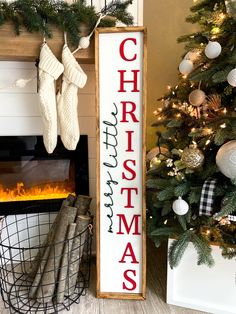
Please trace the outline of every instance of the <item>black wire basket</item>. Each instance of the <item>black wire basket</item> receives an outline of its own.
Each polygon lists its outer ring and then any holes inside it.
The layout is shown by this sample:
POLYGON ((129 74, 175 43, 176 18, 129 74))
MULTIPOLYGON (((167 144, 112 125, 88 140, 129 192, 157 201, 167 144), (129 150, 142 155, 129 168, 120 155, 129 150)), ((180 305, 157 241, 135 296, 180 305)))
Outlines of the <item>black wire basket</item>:
POLYGON ((46 213, 28 214, 13 216, 7 216, 2 219, 0 246, 0 274, 1 294, 5 307, 8 308, 10 313, 42 313, 46 314, 57 313, 63 310, 70 310, 71 305, 80 301, 80 297, 85 295, 89 285, 92 235, 92 226, 90 223, 84 231, 73 237, 57 243, 45 245, 45 241, 56 217, 57 213, 48 212, 46 213), (54 258, 50 262, 52 266, 45 275, 45 265, 48 261, 49 257, 44 259, 44 254, 48 249, 51 253, 51 258, 54 258), (45 291, 48 287, 52 288, 53 283, 53 295, 49 298, 44 295, 45 291), (52 278, 52 282, 47 283, 47 286, 42 283, 42 278, 43 274, 48 278, 52 278), (55 252, 58 245, 63 246, 63 254, 57 256, 55 252), (75 250, 76 260, 71 258, 72 250, 75 250), (35 279, 39 276, 41 284, 37 285, 35 279), (37 269, 37 272, 32 277, 32 268, 37 269), (32 297, 32 291, 36 290, 36 297, 32 297), (59 292, 63 294, 63 298, 59 300, 59 292), (78 269, 73 274, 73 266, 78 269), (75 242, 77 245, 76 249, 74 246, 75 242), (38 263, 38 267, 34 266, 38 263), (64 287, 62 290, 61 285, 64 287))

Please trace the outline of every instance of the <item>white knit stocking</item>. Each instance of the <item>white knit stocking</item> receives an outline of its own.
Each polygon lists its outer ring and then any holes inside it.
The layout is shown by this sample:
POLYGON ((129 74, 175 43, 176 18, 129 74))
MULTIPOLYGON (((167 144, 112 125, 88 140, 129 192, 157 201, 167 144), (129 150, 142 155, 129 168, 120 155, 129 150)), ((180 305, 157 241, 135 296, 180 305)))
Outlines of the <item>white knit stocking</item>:
POLYGON ((64 67, 63 79, 62 88, 62 92, 57 94, 58 108, 58 114, 60 126, 60 133, 62 141, 65 147, 69 150, 75 150, 80 137, 79 121, 78 114, 78 88, 83 88, 87 80, 87 76, 82 69, 71 52, 67 45, 64 45, 62 55, 62 60, 64 67))
POLYGON ((62 64, 58 61, 46 43, 42 47, 40 52, 39 73, 39 79, 40 85, 39 90, 40 104, 40 108, 43 124, 43 138, 45 147, 48 153, 52 153, 56 147, 57 141, 57 113, 56 102, 55 81, 62 73, 64 68, 62 64))

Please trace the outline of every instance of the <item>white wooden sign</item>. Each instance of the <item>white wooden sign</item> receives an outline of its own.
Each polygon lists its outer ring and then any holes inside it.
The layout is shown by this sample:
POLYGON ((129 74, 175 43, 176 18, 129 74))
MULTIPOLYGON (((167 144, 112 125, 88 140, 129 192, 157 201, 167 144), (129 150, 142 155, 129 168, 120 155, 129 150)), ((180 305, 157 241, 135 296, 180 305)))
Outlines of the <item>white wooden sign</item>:
POLYGON ((97 286, 97 297, 141 299, 145 298, 146 275, 145 210, 145 190, 144 185, 145 175, 145 104, 146 88, 145 84, 146 64, 146 33, 144 27, 131 27, 127 28, 116 28, 98 29, 96 33, 96 62, 97 84, 97 164, 97 286))

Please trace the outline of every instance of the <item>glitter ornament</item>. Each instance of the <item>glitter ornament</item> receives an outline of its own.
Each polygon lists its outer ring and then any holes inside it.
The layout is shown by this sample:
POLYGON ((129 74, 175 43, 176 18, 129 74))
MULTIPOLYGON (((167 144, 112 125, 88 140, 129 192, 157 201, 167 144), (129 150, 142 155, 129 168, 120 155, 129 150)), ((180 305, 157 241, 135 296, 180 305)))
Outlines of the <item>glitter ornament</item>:
POLYGON ((172 207, 173 211, 178 215, 184 215, 188 212, 189 208, 189 206, 187 202, 180 197, 178 199, 173 202, 172 207))
POLYGON ((89 47, 90 43, 90 37, 88 36, 84 37, 81 37, 79 43, 79 47, 83 49, 87 49, 89 47))
POLYGON ((216 163, 220 171, 227 177, 231 179, 236 178, 236 140, 233 140, 228 142, 221 146, 217 153, 216 158, 216 163))
POLYGON ((179 65, 179 69, 180 73, 184 75, 188 75, 193 69, 193 62, 190 60, 188 60, 184 59, 179 65))
POLYGON ((209 42, 205 48, 205 54, 209 59, 213 59, 218 57, 221 53, 222 49, 221 45, 217 42, 215 41, 213 42, 209 41, 209 42))
POLYGON ((236 69, 234 69, 230 71, 227 77, 227 80, 229 84, 233 87, 236 87, 236 69))
POLYGON ((189 94, 189 100, 190 104, 196 107, 198 107, 202 105, 205 101, 206 99, 206 95, 202 90, 198 89, 194 90, 189 94))
POLYGON ((186 167, 190 169, 196 169, 202 166, 204 161, 204 156, 201 150, 199 149, 194 145, 190 145, 190 146, 185 148, 183 151, 181 158, 181 160, 186 167))

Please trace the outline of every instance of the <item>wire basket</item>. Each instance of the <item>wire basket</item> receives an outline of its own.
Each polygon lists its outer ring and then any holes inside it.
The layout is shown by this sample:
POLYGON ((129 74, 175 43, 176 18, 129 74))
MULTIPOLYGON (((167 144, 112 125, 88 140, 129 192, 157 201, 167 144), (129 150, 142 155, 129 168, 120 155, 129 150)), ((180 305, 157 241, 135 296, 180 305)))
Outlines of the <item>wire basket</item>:
POLYGON ((92 235, 92 225, 90 224, 84 231, 73 237, 63 241, 49 245, 45 245, 45 241, 56 217, 57 213, 46 212, 48 213, 28 214, 5 217, 2 221, 0 245, 0 274, 1 294, 6 308, 9 308, 10 313, 42 313, 46 314, 57 313, 65 309, 69 311, 72 304, 80 302, 80 296, 85 295, 89 285, 92 235), (43 294, 51 283, 47 283, 48 286, 42 284, 42 276, 45 271, 44 265, 49 259, 44 258, 45 251, 50 250, 52 259, 51 264, 54 266, 45 274, 47 278, 51 277, 53 286, 53 294, 50 299, 43 294), (62 283, 64 284, 63 295, 63 301, 58 302, 58 294, 62 283), (63 245, 63 255, 57 256, 54 254, 58 245, 63 245), (76 252, 76 260, 71 260, 72 249, 77 242, 76 252), (36 275, 41 276, 41 285, 35 286, 36 275), (35 263, 38 263, 37 273, 32 276, 32 269, 36 269, 35 263), (75 263, 78 264, 76 273, 72 272, 75 263), (33 289, 37 292, 36 297, 32 298, 32 293, 33 289))

